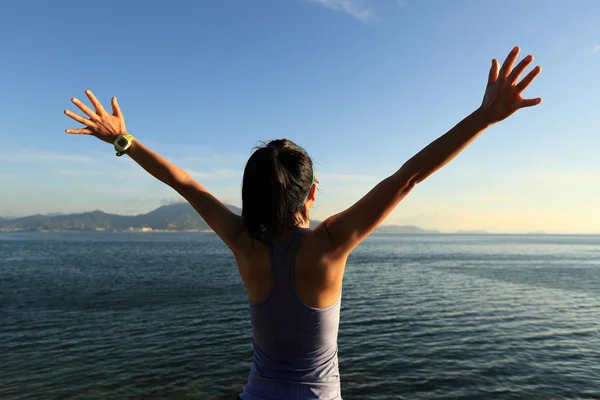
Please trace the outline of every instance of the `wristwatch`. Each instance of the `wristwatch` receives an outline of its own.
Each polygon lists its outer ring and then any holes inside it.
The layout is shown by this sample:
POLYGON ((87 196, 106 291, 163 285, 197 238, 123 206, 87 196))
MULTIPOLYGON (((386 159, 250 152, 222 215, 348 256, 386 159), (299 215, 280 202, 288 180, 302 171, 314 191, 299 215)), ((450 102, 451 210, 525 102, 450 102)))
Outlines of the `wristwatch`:
POLYGON ((122 156, 132 144, 135 139, 132 135, 126 134, 128 135, 122 135, 118 136, 114 143, 114 147, 116 152, 116 156, 122 156))

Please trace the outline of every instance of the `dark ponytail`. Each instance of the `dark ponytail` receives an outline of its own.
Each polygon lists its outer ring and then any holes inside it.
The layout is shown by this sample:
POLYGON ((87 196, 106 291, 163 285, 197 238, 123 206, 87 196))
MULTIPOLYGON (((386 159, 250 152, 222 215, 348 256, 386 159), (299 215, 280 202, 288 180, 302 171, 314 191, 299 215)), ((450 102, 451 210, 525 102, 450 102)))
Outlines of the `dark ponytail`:
POLYGON ((252 238, 265 242, 275 235, 299 223, 308 216, 303 214, 304 210, 302 206, 312 186, 314 178, 312 161, 305 151, 292 142, 286 139, 272 141, 257 148, 248 160, 244 172, 242 187, 242 217, 246 229, 252 238))

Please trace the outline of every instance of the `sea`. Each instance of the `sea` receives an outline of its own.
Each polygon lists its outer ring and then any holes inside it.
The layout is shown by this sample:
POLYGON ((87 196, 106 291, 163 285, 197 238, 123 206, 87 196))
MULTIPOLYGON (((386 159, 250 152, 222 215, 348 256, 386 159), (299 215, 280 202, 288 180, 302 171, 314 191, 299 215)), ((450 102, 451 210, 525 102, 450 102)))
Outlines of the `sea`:
MULTIPOLYGON (((344 284, 339 335, 339 356, 343 398, 352 400, 401 399, 600 399, 600 236, 510 235, 397 235, 374 234, 356 248, 348 260, 344 284)), ((170 399, 233 400, 243 389, 253 357, 247 298, 232 255, 213 233, 68 233, 0 233, 0 399, 170 399)))

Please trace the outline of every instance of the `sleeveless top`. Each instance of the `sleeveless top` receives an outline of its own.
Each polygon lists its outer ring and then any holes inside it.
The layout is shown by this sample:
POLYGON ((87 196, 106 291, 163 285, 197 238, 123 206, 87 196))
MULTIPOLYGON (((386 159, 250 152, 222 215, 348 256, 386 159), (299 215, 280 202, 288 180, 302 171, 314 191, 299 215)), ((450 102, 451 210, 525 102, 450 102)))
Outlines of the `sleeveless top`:
POLYGON ((337 344, 340 314, 341 295, 333 305, 325 308, 316 308, 306 305, 300 298, 295 288, 294 275, 296 254, 306 229, 297 229, 288 244, 280 245, 272 241, 269 245, 269 255, 273 277, 273 290, 262 302, 250 302, 250 314, 253 336, 254 355, 248 381, 240 398, 244 400, 341 400, 340 378, 338 364, 338 349, 337 344))

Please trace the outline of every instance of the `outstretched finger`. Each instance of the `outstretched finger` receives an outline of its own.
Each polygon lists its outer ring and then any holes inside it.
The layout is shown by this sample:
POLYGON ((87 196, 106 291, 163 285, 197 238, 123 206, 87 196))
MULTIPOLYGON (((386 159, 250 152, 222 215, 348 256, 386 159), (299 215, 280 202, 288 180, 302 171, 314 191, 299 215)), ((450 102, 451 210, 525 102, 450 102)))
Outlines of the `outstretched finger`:
POLYGON ((90 117, 90 119, 95 120, 98 118, 98 115, 93 111, 86 105, 76 98, 72 98, 71 100, 73 104, 77 106, 80 110, 90 117))
POLYGON ((97 114, 99 115, 105 112, 104 108, 98 100, 90 90, 86 90, 85 92, 95 109, 97 114))
POLYGON ((535 98, 531 99, 524 99, 518 104, 519 108, 530 107, 538 105, 542 103, 542 98, 535 98))
POLYGON ((499 78, 503 79, 507 78, 510 73, 515 62, 519 54, 520 50, 519 46, 515 46, 511 51, 505 60, 500 70, 499 74, 499 78))
POLYGON ((537 66, 527 74, 516 86, 517 92, 520 93, 524 91, 533 81, 539 74, 541 71, 541 66, 537 66))
POLYGON ((112 105, 113 115, 120 118, 122 117, 122 115, 119 104, 118 105, 117 99, 118 98, 114 97, 112 99, 112 105))
POLYGON ((491 85, 496 82, 497 78, 498 78, 499 68, 499 63, 497 59, 493 59, 492 61, 492 65, 490 69, 488 80, 488 86, 491 85))
POLYGON ((66 129, 65 132, 71 134, 92 134, 94 133, 91 129, 85 128, 81 128, 83 129, 66 129))
POLYGON ((95 127, 95 123, 92 121, 72 112, 69 110, 65 110, 64 113, 71 118, 80 123, 88 127, 95 127))
POLYGON ((531 63, 533 60, 533 56, 529 55, 523 59, 513 70, 510 74, 507 80, 508 83, 513 84, 517 82, 520 78, 521 75, 525 70, 531 63))

